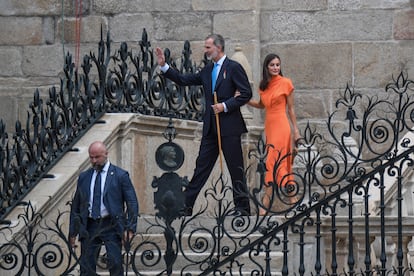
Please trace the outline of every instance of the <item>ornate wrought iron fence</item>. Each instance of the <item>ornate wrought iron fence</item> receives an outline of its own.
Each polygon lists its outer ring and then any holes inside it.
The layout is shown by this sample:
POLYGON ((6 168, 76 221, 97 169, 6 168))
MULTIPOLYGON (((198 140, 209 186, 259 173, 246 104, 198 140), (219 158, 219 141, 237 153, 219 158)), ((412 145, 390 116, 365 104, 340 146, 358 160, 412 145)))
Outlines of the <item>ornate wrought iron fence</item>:
MULTIPOLYGON (((4 218, 29 191, 44 177, 54 177, 47 172, 66 152, 73 150, 73 146, 80 137, 94 124, 98 123, 101 116, 106 112, 136 112, 156 116, 166 116, 190 120, 201 120, 204 106, 202 94, 202 87, 197 86, 189 87, 181 87, 168 80, 162 78, 156 70, 156 64, 146 30, 144 29, 142 35, 142 39, 139 43, 140 51, 135 54, 129 51, 126 43, 122 43, 117 51, 112 54, 109 32, 105 43, 102 32, 97 54, 93 53, 84 56, 80 73, 75 70, 71 54, 67 54, 63 70, 64 76, 60 81, 60 88, 50 88, 48 100, 41 99, 39 90, 34 91, 34 98, 27 113, 27 120, 24 128, 21 122, 17 120, 14 134, 7 133, 5 123, 0 119, 0 218, 4 218)), ((183 72, 194 72, 207 61, 202 61, 201 65, 196 65, 191 59, 191 51, 190 44, 187 40, 184 45, 182 58, 179 67, 176 61, 171 59, 170 51, 166 48, 166 59, 175 67, 183 72)))
MULTIPOLYGON (((406 275, 413 270, 409 262, 408 246, 414 230, 414 221, 403 217, 403 189, 408 187, 407 168, 412 167, 414 146, 410 136, 413 125, 413 99, 414 83, 402 73, 387 86, 383 96, 365 96, 347 87, 336 104, 336 110, 329 117, 323 130, 309 124, 302 133, 300 154, 296 158, 294 180, 283 186, 273 185, 273 206, 268 216, 242 216, 234 212, 232 203, 226 199, 226 194, 231 193, 231 188, 221 176, 206 194, 206 203, 190 217, 163 211, 153 218, 140 218, 140 232, 125 247, 125 270, 140 275, 154 274, 159 275, 273 275, 406 275), (392 184, 396 189, 395 204, 386 201, 386 188, 392 184), (214 205, 214 215, 205 217, 206 204, 214 205), (378 203, 372 207, 371 196, 378 193, 378 203), (390 206, 395 206, 395 215, 388 216, 390 206), (344 125, 336 127, 341 120, 344 125)), ((201 91, 199 87, 183 89, 161 78, 155 71, 146 35, 144 30, 141 55, 135 56, 128 52, 126 44, 122 44, 117 54, 110 55, 110 43, 100 42, 98 58, 93 54, 84 58, 84 74, 78 75, 70 65, 65 68, 66 78, 59 94, 52 90, 45 110, 37 92, 32 107, 34 115, 24 130, 16 123, 15 144, 11 147, 4 131, 2 137, 2 173, 8 164, 12 169, 8 173, 23 172, 42 177, 47 173, 48 162, 64 153, 90 125, 99 121, 100 114, 107 111, 123 111, 174 117, 182 119, 198 119, 202 111, 201 91), (92 64, 96 65, 97 83, 90 81, 92 64), (135 67, 136 75, 130 71, 128 61, 135 67), (110 68, 111 60, 116 65, 110 68), (35 161, 34 156, 43 157, 35 161)), ((0 230, 2 236, 0 270, 17 275, 27 274, 50 275, 59 271, 60 275, 75 275, 80 254, 71 248, 62 225, 68 221, 66 212, 61 212, 55 221, 45 221, 29 204, 20 218, 20 225, 5 224, 0 230), (22 225, 24 229, 15 236, 12 231, 22 225)), ((251 165, 246 170, 246 180, 251 172, 260 175, 259 184, 249 183, 253 189, 250 195, 255 210, 261 207, 260 192, 264 184, 263 177, 267 146, 264 141, 258 141, 257 148, 250 153, 251 165)), ((16 181, 11 175, 1 187, 16 198, 3 200, 3 206, 10 207, 18 201, 18 194, 29 189, 32 182, 16 181)), ((172 197, 158 197, 157 206, 169 206, 172 197)), ((104 252, 101 259, 101 267, 105 269, 104 252)), ((185 58, 181 64, 192 64, 185 58)), ((69 54, 66 63, 71 64, 69 54)), ((198 70, 194 64, 191 70, 198 70)), ((288 156, 280 156, 280 161, 288 156)))
MULTIPOLYGON (((284 187, 274 186, 274 202, 278 208, 269 210, 269 216, 242 216, 234 212, 232 202, 226 200, 226 194, 232 192, 230 187, 221 176, 205 194, 205 203, 191 218, 177 212, 179 208, 163 208, 177 204, 173 199, 180 196, 176 185, 166 185, 161 188, 162 177, 154 182, 155 193, 163 196, 155 196, 157 208, 163 207, 154 218, 140 218, 140 232, 125 245, 125 270, 140 275, 358 275, 407 275, 413 271, 409 258, 409 246, 414 228, 414 217, 403 217, 403 190, 408 188, 407 173, 413 165, 414 144, 411 138, 413 119, 413 102, 414 83, 401 73, 394 83, 388 85, 383 100, 379 97, 366 97, 347 88, 337 103, 337 110, 328 118, 325 136, 309 125, 305 128, 301 142, 301 151, 296 160, 295 180, 284 187), (394 202, 386 202, 386 186, 396 186, 394 202), (335 116, 346 119, 346 127, 339 131, 333 122, 335 116), (215 206, 214 216, 206 216, 205 208, 209 204, 215 206), (378 203, 374 209, 369 198, 378 193, 378 203), (390 206, 395 206, 395 215, 388 215, 390 206), (296 197, 295 203, 285 199, 289 196, 296 197), (351 137, 355 143, 349 143, 351 137)), ((26 274, 49 275, 51 271, 60 271, 60 275, 75 275, 80 254, 70 246, 62 226, 67 219, 67 212, 60 213, 55 221, 43 221, 41 215, 35 212, 29 203, 21 219, 25 230, 13 236, 13 227, 3 227, 0 231, 2 237, 0 271, 12 272, 18 275, 26 274)), ((258 173, 262 178, 267 146, 261 139, 250 155, 252 166, 246 169, 246 176, 250 173, 258 173)), ((262 182, 250 194, 256 210, 261 206, 259 192, 262 182)), ((164 136, 172 143, 175 132, 171 122, 164 136)), ((100 268, 105 269, 105 253, 100 258, 100 268)), ((178 184, 186 181, 177 176, 178 184)))

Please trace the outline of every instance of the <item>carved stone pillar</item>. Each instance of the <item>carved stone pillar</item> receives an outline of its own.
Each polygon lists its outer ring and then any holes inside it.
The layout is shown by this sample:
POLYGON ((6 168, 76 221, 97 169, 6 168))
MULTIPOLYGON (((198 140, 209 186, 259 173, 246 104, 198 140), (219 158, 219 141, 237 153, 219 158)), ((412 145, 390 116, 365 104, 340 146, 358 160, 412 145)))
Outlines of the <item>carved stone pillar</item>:
MULTIPOLYGON (((248 77, 251 88, 253 89, 253 78, 251 66, 247 59, 242 50, 242 46, 238 45, 235 48, 235 52, 231 58, 232 59, 240 63, 246 72, 246 73, 248 77)), ((246 106, 243 106, 241 110, 243 116, 246 121, 252 120, 253 118, 252 112, 248 110, 246 106)), ((249 124, 248 121, 247 124, 249 124)))

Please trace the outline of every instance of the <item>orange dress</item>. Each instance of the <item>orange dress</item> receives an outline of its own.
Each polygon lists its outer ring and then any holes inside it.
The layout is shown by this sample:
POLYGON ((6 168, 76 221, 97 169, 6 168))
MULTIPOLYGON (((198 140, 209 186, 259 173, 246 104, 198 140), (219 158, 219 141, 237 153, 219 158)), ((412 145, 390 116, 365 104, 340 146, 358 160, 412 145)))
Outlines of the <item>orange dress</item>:
POLYGON ((287 96, 293 92, 294 87, 290 79, 279 75, 272 77, 265 91, 260 91, 260 95, 261 101, 265 108, 266 113, 265 118, 265 128, 266 144, 270 145, 268 155, 266 161, 266 165, 267 171, 265 177, 265 183, 274 182, 274 180, 279 187, 286 185, 287 181, 291 180, 292 164, 292 157, 286 155, 291 152, 292 143, 291 138, 291 129, 287 114, 287 96), (277 170, 274 172, 274 166, 277 161, 277 170))

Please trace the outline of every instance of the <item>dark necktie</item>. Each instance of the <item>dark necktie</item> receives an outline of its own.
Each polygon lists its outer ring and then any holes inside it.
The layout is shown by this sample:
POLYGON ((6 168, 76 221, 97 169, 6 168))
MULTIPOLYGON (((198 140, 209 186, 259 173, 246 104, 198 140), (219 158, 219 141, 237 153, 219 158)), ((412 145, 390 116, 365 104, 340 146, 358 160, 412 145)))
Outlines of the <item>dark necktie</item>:
POLYGON ((93 219, 96 219, 100 217, 101 201, 101 171, 96 171, 96 176, 93 194, 92 213, 91 215, 93 219))
POLYGON ((219 68, 218 63, 214 63, 212 73, 211 72, 212 80, 212 93, 214 93, 215 89, 216 79, 217 81, 218 70, 219 68))

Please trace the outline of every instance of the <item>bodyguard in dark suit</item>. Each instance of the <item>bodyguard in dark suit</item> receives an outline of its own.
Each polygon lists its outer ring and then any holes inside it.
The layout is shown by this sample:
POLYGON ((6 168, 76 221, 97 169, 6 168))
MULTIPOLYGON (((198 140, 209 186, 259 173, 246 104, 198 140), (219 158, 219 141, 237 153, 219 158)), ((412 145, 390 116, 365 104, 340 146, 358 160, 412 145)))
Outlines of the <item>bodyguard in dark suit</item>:
POLYGON ((134 188, 129 176, 128 172, 110 163, 107 157, 108 153, 105 145, 98 141, 91 144, 88 151, 90 160, 92 167, 79 175, 76 191, 71 206, 69 233, 69 237, 72 247, 76 247, 76 237, 78 236, 81 243, 81 254, 80 259, 81 275, 96 275, 96 263, 102 243, 105 245, 108 259, 108 267, 110 275, 119 276, 123 274, 122 255, 122 245, 123 241, 129 241, 132 239, 137 227, 138 206, 138 202, 134 188))
POLYGON ((156 56, 164 76, 181 85, 203 85, 206 107, 203 117, 203 134, 197 159, 194 174, 185 192, 187 211, 187 215, 190 215, 197 196, 206 182, 214 166, 219 154, 219 149, 215 113, 219 114, 219 119, 222 151, 231 176, 233 188, 233 198, 236 209, 244 214, 250 214, 250 208, 248 196, 248 189, 243 177, 244 165, 241 144, 241 135, 248 131, 241 113, 240 107, 248 102, 252 96, 251 88, 246 73, 240 64, 226 57, 224 53, 225 44, 222 35, 213 34, 206 37, 204 46, 206 56, 213 61, 205 66, 200 72, 193 74, 182 74, 166 65, 164 53, 160 48, 156 48, 156 56), (217 94, 218 103, 214 104, 213 91, 217 94), (218 68, 217 72, 213 74, 213 67, 218 68), (241 93, 235 98, 236 89, 241 93))

